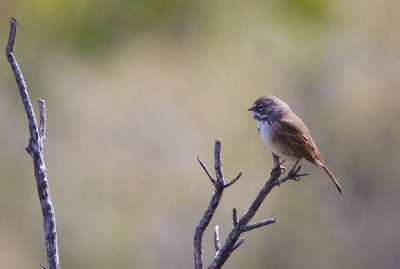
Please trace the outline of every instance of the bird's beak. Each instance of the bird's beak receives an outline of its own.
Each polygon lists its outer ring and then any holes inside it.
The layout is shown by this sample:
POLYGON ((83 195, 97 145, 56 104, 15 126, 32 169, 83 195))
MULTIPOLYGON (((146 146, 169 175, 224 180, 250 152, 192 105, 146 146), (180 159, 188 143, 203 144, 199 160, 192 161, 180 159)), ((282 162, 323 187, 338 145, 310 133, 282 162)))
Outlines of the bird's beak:
POLYGON ((254 111, 255 110, 255 106, 254 105, 247 110, 249 111, 254 111))

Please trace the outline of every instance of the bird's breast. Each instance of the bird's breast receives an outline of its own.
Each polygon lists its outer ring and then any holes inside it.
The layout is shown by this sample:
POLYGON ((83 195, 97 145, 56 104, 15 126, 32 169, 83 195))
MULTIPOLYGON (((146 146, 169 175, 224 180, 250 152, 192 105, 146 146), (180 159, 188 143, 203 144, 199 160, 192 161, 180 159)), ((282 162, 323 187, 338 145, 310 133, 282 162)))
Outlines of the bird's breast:
POLYGON ((258 120, 257 123, 259 132, 261 137, 264 142, 270 149, 276 153, 274 149, 273 136, 273 130, 272 126, 267 122, 269 121, 258 120))
POLYGON ((276 131, 271 124, 267 121, 258 120, 257 123, 259 132, 261 137, 264 142, 271 150, 273 152, 279 156, 283 158, 289 159, 292 160, 297 160, 298 158, 287 144, 283 143, 279 137, 280 136, 276 134, 276 131))

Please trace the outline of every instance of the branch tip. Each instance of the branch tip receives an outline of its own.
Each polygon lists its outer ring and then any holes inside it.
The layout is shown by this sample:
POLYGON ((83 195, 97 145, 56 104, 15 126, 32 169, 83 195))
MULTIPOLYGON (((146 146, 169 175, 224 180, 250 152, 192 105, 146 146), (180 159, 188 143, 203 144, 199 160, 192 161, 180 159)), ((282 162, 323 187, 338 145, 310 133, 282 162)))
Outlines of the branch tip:
POLYGON ((236 177, 232 179, 229 183, 225 184, 225 187, 228 187, 235 183, 241 176, 243 173, 244 172, 240 172, 236 177))
POLYGON ((243 236, 241 239, 236 242, 232 249, 232 251, 236 250, 245 240, 245 239, 243 236))
POLYGON ((12 24, 16 26, 15 27, 17 26, 17 22, 15 18, 11 17, 9 21, 11 25, 12 24))
POLYGON ((215 185, 216 181, 211 175, 204 163, 201 161, 200 157, 197 157, 198 161, 205 172, 209 178, 213 185, 215 185))
POLYGON ((219 140, 215 140, 215 147, 219 147, 220 149, 221 145, 221 141, 219 140))
POLYGON ((216 251, 216 255, 218 254, 221 249, 220 239, 219 234, 219 225, 216 225, 214 231, 214 243, 216 251))
POLYGON ((236 208, 233 208, 232 212, 233 218, 233 224, 235 228, 238 224, 237 217, 237 212, 236 208))
POLYGON ((264 226, 274 223, 275 223, 275 219, 273 218, 269 218, 271 219, 264 220, 254 224, 245 226, 244 228, 243 226, 243 232, 251 231, 251 230, 264 226))
POLYGON ((218 140, 215 141, 214 154, 214 160, 216 177, 216 181, 220 183, 223 186, 225 186, 223 171, 222 167, 221 150, 221 142, 218 140))
POLYGON ((6 48, 6 53, 7 57, 12 54, 13 50, 14 40, 15 40, 16 32, 17 22, 15 18, 10 18, 9 23, 10 21, 10 29, 8 42, 6 48))
POLYGON ((39 129, 39 136, 41 139, 42 143, 43 143, 45 139, 46 127, 46 113, 45 100, 39 99, 38 103, 39 109, 40 118, 39 129))

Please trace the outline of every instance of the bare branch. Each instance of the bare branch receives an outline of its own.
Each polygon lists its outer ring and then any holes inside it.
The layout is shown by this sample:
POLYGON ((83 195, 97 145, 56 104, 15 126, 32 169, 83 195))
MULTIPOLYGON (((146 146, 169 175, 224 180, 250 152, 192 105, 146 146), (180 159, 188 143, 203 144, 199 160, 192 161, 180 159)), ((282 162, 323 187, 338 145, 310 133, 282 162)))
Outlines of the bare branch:
POLYGON ((222 162, 220 152, 221 154, 221 142, 217 140, 216 139, 215 144, 214 158, 216 177, 218 182, 223 186, 225 185, 225 183, 222 166, 222 162))
POLYGON ((232 212, 233 218, 233 225, 235 228, 238 224, 237 217, 237 212, 236 208, 233 208, 232 212))
POLYGON ((36 180, 43 218, 43 225, 44 229, 47 255, 48 267, 50 269, 60 269, 58 251, 56 227, 55 215, 47 179, 47 170, 44 162, 43 151, 43 144, 46 127, 46 123, 45 104, 43 100, 39 101, 40 119, 40 128, 38 128, 35 114, 29 96, 24 78, 16 60, 13 54, 13 48, 16 32, 17 21, 12 17, 10 20, 10 31, 9 38, 6 49, 6 55, 14 74, 16 80, 28 120, 30 136, 28 145, 26 149, 33 159, 34 172, 36 180))
POLYGON ((42 144, 45 140, 46 126, 46 113, 45 100, 39 99, 38 103, 39 109, 40 120, 39 127, 39 136, 41 140, 42 144))
POLYGON ((36 119, 34 111, 32 105, 30 101, 25 82, 23 75, 13 54, 13 47, 16 31, 17 22, 14 18, 10 18, 10 33, 8 42, 6 50, 6 55, 14 74, 17 83, 20 91, 20 93, 28 119, 30 134, 31 139, 37 142, 38 135, 36 119))
POLYGON ((243 173, 244 172, 240 172, 233 180, 226 184, 225 183, 225 187, 228 187, 235 183, 241 176, 243 173))
MULTIPOLYGON (((221 198, 224 188, 224 182, 222 170, 222 161, 220 155, 221 146, 219 141, 216 141, 214 149, 215 163, 215 168, 217 176, 217 181, 212 181, 215 188, 208 207, 199 223, 195 228, 194 241, 194 256, 195 268, 198 269, 203 268, 203 260, 202 240, 203 234, 205 230, 209 224, 213 216, 221 198)), ((200 164, 203 168, 211 180, 210 174, 198 157, 198 159, 200 164)))
POLYGON ((216 225, 214 231, 214 243, 216 251, 216 255, 218 254, 221 249, 219 233, 219 225, 216 225))
MULTIPOLYGON (((272 189, 274 187, 290 179, 297 180, 301 177, 307 174, 298 174, 300 168, 291 170, 286 178, 279 179, 285 170, 282 165, 285 161, 280 162, 279 157, 273 153, 274 167, 271 172, 271 176, 260 191, 246 213, 238 220, 237 217, 237 211, 234 207, 232 212, 233 224, 233 228, 230 233, 223 246, 221 246, 219 236, 219 226, 217 225, 214 232, 214 242, 216 250, 216 255, 212 264, 208 267, 209 269, 220 268, 230 256, 232 252, 240 246, 244 242, 244 238, 239 239, 240 235, 245 232, 274 223, 276 219, 272 218, 254 224, 248 225, 249 221, 253 218, 260 206, 272 189)), ((242 176, 242 171, 230 182, 226 184, 224 182, 221 157, 220 153, 221 149, 221 143, 216 140, 214 152, 214 161, 217 180, 214 182, 208 171, 199 159, 201 165, 213 183, 215 188, 210 204, 201 221, 196 227, 194 241, 195 248, 194 255, 196 269, 203 268, 202 259, 202 236, 211 219, 222 196, 223 190, 237 181, 242 176)))
MULTIPOLYGON (((220 268, 230 256, 234 249, 234 247, 241 233, 244 232, 250 220, 253 218, 260 206, 272 189, 274 187, 286 181, 280 181, 279 179, 284 170, 282 166, 278 156, 273 153, 274 167, 271 172, 271 176, 264 186, 260 191, 257 196, 248 210, 238 222, 237 226, 233 228, 221 250, 213 262, 208 268, 220 268)), ((298 173, 299 169, 289 172, 288 179, 294 179, 299 177, 298 173)), ((252 226, 251 224, 250 226, 253 230, 252 226)))
POLYGON ((266 219, 268 220, 261 221, 255 224, 245 226, 243 229, 243 232, 245 232, 253 230, 253 229, 268 225, 274 223, 275 223, 275 219, 273 218, 269 218, 271 219, 266 219))
POLYGON ((6 54, 7 56, 13 53, 13 47, 16 34, 16 29, 17 23, 16 19, 12 18, 10 20, 10 29, 8 42, 6 48, 6 54))
POLYGON ((213 185, 215 185, 216 181, 211 175, 204 163, 203 163, 199 157, 197 157, 198 161, 205 172, 209 178, 213 185))
POLYGON ((235 243, 232 249, 232 251, 236 250, 245 240, 246 239, 242 237, 240 240, 235 243))

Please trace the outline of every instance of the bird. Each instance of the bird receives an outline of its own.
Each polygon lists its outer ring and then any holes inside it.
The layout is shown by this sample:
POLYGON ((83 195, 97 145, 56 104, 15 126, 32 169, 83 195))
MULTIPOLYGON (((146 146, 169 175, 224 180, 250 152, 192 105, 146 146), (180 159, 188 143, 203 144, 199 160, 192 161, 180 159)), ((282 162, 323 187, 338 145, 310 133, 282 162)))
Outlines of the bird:
POLYGON ((343 190, 338 181, 330 171, 324 162, 324 158, 318 149, 307 127, 300 117, 293 112, 287 103, 272 95, 259 97, 248 110, 254 113, 254 118, 257 122, 258 130, 263 141, 271 150, 275 154, 281 158, 287 159, 295 162, 293 169, 297 166, 301 159, 305 159, 318 167, 321 167, 333 182, 340 193, 344 194, 343 190))

